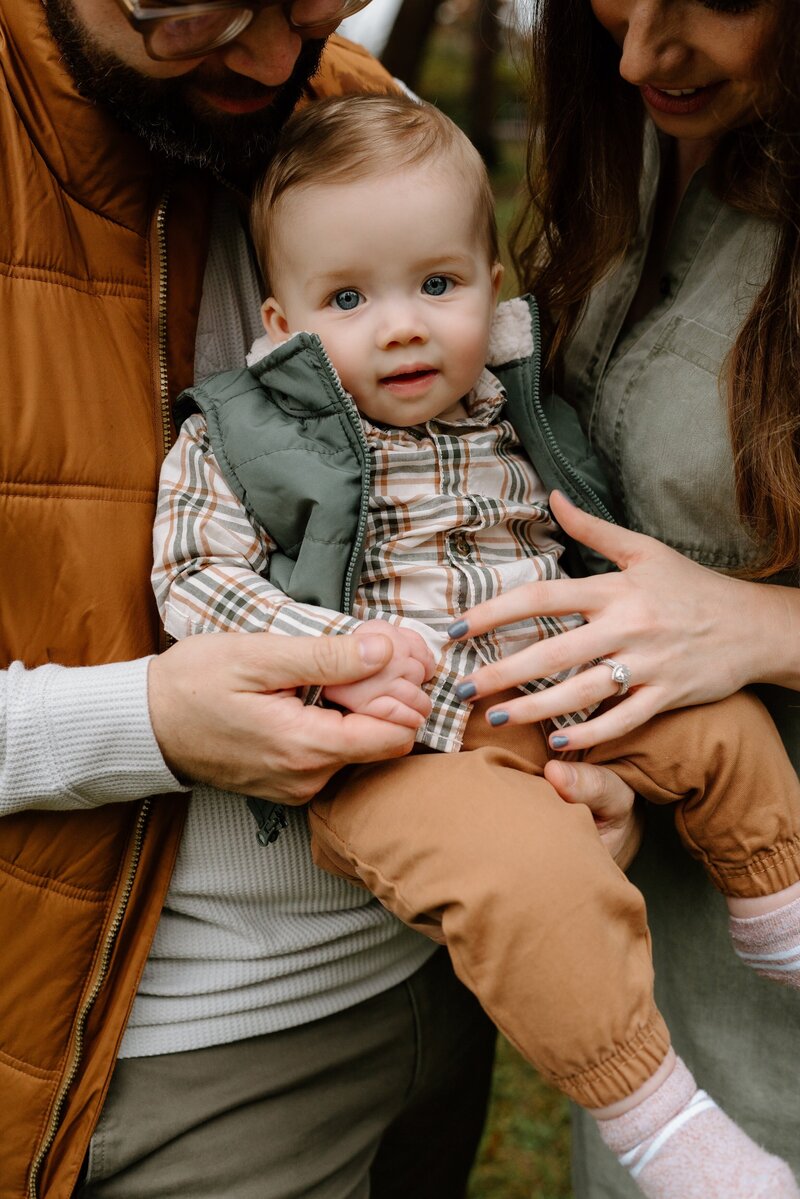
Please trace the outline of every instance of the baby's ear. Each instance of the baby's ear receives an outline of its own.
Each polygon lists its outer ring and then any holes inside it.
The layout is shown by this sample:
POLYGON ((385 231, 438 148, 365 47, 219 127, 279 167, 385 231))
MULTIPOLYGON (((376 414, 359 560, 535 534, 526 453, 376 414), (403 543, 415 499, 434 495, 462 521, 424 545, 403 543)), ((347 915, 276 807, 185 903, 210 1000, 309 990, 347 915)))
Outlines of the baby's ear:
POLYGON ((494 300, 497 302, 504 273, 504 267, 502 263, 498 261, 493 264, 491 272, 491 278, 494 300))
POLYGON ((261 311, 264 328, 271 340, 276 345, 286 341, 290 334, 288 322, 281 306, 274 297, 268 297, 266 301, 262 304, 261 311))

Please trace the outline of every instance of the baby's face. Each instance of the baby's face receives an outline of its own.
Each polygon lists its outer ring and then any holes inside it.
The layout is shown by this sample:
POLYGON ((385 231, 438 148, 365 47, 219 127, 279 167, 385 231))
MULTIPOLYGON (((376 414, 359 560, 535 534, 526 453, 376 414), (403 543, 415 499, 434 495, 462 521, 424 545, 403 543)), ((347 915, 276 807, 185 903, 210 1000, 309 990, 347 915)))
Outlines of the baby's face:
POLYGON ((325 184, 287 193, 275 214, 273 252, 274 295, 263 305, 266 331, 278 342, 301 330, 318 334, 345 387, 368 420, 401 427, 417 425, 441 416, 456 415, 458 402, 473 387, 485 363, 489 335, 502 269, 491 261, 482 231, 477 229, 472 201, 462 180, 428 164, 348 184, 325 184))

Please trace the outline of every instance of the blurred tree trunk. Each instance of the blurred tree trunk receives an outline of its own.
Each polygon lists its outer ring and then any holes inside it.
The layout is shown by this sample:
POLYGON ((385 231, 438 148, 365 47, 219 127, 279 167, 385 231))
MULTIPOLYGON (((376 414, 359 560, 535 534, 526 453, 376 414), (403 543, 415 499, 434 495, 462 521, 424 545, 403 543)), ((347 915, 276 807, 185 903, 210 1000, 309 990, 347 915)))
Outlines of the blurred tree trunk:
MULTIPOLYGON (((496 97, 495 61, 499 51, 501 34, 497 13, 498 0, 476 0, 472 24, 472 67, 467 106, 467 132, 490 169, 497 165, 498 152, 494 129, 496 97)), ((439 0, 403 0, 381 58, 384 66, 413 90, 417 90, 428 39, 433 31, 439 0)))
POLYGON ((413 90, 417 89, 421 67, 428 39, 433 28, 439 0, 403 0, 381 58, 383 64, 391 74, 400 79, 413 90))
POLYGON ((473 30, 473 51, 472 78, 468 102, 468 134, 490 169, 494 168, 498 161, 498 150, 494 130, 497 105, 496 90, 495 63, 500 47, 500 26, 497 15, 498 0, 478 0, 473 30))

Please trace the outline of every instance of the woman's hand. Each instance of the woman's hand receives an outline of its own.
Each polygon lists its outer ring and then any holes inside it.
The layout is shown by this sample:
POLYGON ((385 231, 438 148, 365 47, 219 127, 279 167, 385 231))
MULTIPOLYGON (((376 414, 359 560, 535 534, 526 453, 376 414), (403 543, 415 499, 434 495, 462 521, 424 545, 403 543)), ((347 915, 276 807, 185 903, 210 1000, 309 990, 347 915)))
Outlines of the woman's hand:
MULTIPOLYGON (((588 623, 540 642, 470 675, 478 698, 603 658, 617 659, 629 668, 632 682, 627 696, 587 721, 551 734, 551 748, 562 750, 586 748, 623 735, 663 711, 722 698, 753 681, 772 681, 800 689, 800 592, 793 588, 769 587, 726 577, 700 566, 656 540, 589 516, 555 492, 551 498, 553 514, 567 534, 602 553, 621 567, 619 572, 587 578, 528 583, 465 612, 458 636, 470 636, 529 617, 581 613, 588 623)), ((510 724, 527 723, 588 708, 616 696, 618 688, 607 665, 596 664, 547 690, 502 704, 510 724)))
POLYGON ((544 772, 546 778, 565 802, 585 804, 589 807, 604 845, 621 869, 626 870, 636 856, 643 836, 642 806, 636 805, 635 792, 609 768, 581 762, 550 761, 546 764, 544 772))

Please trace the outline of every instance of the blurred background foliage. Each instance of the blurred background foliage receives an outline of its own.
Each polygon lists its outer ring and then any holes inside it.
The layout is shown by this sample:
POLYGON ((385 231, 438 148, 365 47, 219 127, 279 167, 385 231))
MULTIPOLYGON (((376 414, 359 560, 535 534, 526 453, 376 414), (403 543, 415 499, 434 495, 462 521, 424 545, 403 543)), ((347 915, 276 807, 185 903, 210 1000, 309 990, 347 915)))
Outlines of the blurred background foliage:
POLYGON ((480 8, 470 0, 445 0, 440 6, 447 20, 436 22, 428 39, 414 90, 446 112, 468 135, 481 152, 488 166, 497 202, 497 214, 506 271, 503 296, 517 295, 519 289, 507 249, 507 237, 515 216, 524 200, 527 108, 524 79, 526 69, 524 37, 516 29, 498 21, 489 26, 488 54, 485 38, 486 31, 486 7, 480 8))
MULTIPOLYGON (((524 178, 527 113, 527 32, 536 0, 372 0, 368 7, 342 24, 341 32, 364 45, 417 94, 441 108, 468 134, 487 162, 496 196, 498 220, 504 247, 515 214, 524 200, 524 178)), ((519 292, 509 256, 503 249, 507 272, 503 290, 506 297, 519 292)))
MULTIPOLYGON (((498 222, 503 244, 523 196, 527 112, 526 93, 526 36, 535 0, 516 8, 498 0, 375 0, 342 30, 364 44, 419 95, 440 107, 466 131, 486 159, 497 199, 498 222)), ((469 1189, 469 1199, 572 1199, 569 1172, 569 1117, 567 1101, 551 1088, 500 1037, 487 1127, 469 1189)), ((503 290, 506 296, 517 294, 519 289, 506 251, 506 273, 503 290)))

